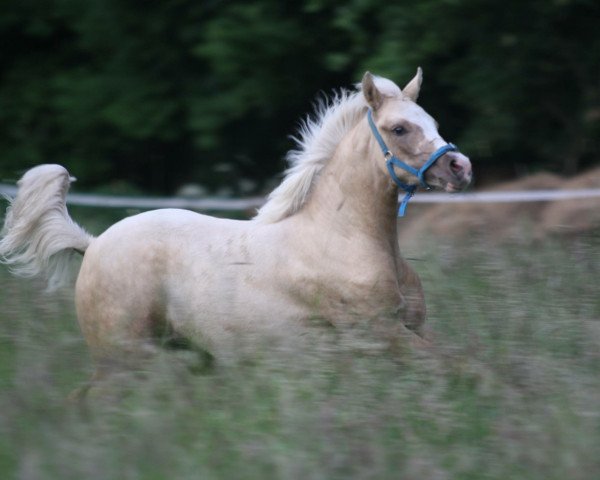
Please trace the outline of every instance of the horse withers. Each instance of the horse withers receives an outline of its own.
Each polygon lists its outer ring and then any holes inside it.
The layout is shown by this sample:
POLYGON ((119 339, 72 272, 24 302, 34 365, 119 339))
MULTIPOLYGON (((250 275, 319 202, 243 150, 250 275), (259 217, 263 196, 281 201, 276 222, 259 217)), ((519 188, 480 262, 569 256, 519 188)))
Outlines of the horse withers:
POLYGON ((403 90, 389 80, 366 73, 357 92, 342 91, 317 107, 316 119, 307 119, 299 130, 297 148, 288 153, 289 166, 284 179, 253 219, 246 221, 226 220, 177 209, 154 210, 123 219, 95 238, 71 220, 64 201, 72 178, 60 165, 42 165, 27 171, 19 182, 19 192, 8 208, 0 246, 0 258, 19 275, 47 274, 53 287, 64 281, 69 256, 84 255, 76 284, 76 305, 78 322, 101 375, 133 354, 150 350, 165 334, 185 340, 196 349, 206 351, 218 359, 231 354, 239 336, 298 335, 316 318, 337 327, 359 322, 368 324, 382 318, 392 319, 395 327, 389 334, 419 341, 425 316, 425 303, 419 278, 400 254, 397 236, 398 189, 405 191, 402 211, 418 185, 454 192, 464 189, 471 181, 471 162, 439 135, 436 122, 416 102, 422 79, 420 70, 403 90))

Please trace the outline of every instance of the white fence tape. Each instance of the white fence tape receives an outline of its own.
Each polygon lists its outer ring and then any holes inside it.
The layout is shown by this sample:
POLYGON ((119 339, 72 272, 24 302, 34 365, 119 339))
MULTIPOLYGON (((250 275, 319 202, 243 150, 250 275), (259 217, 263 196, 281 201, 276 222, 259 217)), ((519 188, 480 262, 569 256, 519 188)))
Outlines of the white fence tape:
MULTIPOLYGON (((208 197, 204 198, 186 198, 176 197, 164 198, 115 196, 73 193, 68 195, 67 202, 72 205, 111 208, 126 208, 143 209, 166 208, 184 208, 202 211, 239 211, 250 210, 261 206, 265 201, 265 197, 252 197, 244 199, 235 199, 208 197)), ((495 191, 451 194, 443 193, 419 193, 410 201, 414 203, 491 203, 536 202, 600 198, 600 189, 581 189, 579 190, 544 190, 522 191, 495 191)), ((13 186, 0 184, 0 194, 11 197, 15 196, 17 189, 13 186)))
POLYGON ((451 194, 445 193, 428 193, 421 195, 416 195, 411 201, 418 203, 503 203, 526 202, 538 202, 549 201, 600 198, 600 189, 581 189, 579 190, 542 190, 520 191, 495 191, 451 194))

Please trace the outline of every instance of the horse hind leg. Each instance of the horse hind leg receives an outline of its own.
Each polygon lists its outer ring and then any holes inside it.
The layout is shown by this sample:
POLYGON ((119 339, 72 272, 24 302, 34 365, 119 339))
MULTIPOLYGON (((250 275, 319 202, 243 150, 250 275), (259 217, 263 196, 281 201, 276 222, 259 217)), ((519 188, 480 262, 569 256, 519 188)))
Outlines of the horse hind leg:
POLYGON ((119 400, 124 396, 124 388, 116 388, 116 384, 115 379, 123 375, 124 372, 120 374, 116 372, 109 374, 100 370, 96 370, 90 379, 86 381, 72 391, 67 397, 66 401, 68 404, 82 407, 88 405, 89 400, 100 400, 106 403, 114 403, 119 400))
POLYGON ((171 357, 175 357, 181 362, 185 364, 190 372, 196 374, 206 373, 212 370, 215 364, 215 359, 213 355, 205 349, 201 348, 188 338, 176 332, 168 321, 164 321, 161 325, 157 325, 158 329, 154 338, 156 343, 164 351, 169 353, 171 357))
POLYGON ((90 401, 101 401, 105 403, 114 403, 119 401, 123 398, 144 379, 148 378, 155 362, 159 359, 163 350, 150 338, 138 338, 126 340, 116 340, 102 344, 94 343, 90 344, 89 337, 86 337, 95 369, 90 379, 86 381, 67 396, 70 403, 82 404, 90 401))
POLYGON ((90 379, 71 392, 67 399, 68 403, 83 406, 90 402, 117 403, 124 398, 136 385, 140 385, 151 376, 154 376, 153 362, 167 357, 167 370, 169 375, 174 375, 183 378, 187 375, 203 375, 213 372, 214 366, 214 357, 204 350, 197 349, 190 343, 177 336, 165 339, 158 339, 160 346, 153 342, 148 341, 141 347, 137 344, 133 358, 130 354, 126 361, 109 361, 104 357, 96 362, 96 370, 90 379))
POLYGON ((90 348, 95 370, 90 379, 86 381, 69 394, 68 401, 72 403, 83 403, 89 400, 101 400, 107 403, 113 403, 122 399, 130 388, 147 376, 148 367, 159 354, 159 349, 150 342, 139 342, 133 343, 129 342, 112 345, 110 349, 90 348))
POLYGON ((85 257, 76 286, 76 305, 78 322, 89 349, 96 370, 90 381, 72 394, 71 398, 80 398, 88 396, 91 392, 100 390, 114 379, 135 372, 141 372, 156 355, 158 349, 152 340, 153 324, 160 318, 160 311, 155 311, 151 295, 142 296, 138 285, 138 291, 126 285, 122 277, 118 278, 116 274, 109 275, 101 269, 86 267, 85 257))
POLYGON ((166 363, 168 374, 179 375, 188 372, 195 374, 202 374, 212 371, 213 361, 212 356, 175 331, 167 320, 163 309, 158 305, 144 307, 139 302, 135 307, 131 305, 112 305, 94 304, 92 309, 86 300, 86 295, 82 294, 77 300, 79 321, 95 365, 96 371, 90 380, 71 394, 71 399, 79 401, 89 398, 104 398, 109 401, 118 400, 119 396, 134 384, 156 371, 163 371, 166 363))

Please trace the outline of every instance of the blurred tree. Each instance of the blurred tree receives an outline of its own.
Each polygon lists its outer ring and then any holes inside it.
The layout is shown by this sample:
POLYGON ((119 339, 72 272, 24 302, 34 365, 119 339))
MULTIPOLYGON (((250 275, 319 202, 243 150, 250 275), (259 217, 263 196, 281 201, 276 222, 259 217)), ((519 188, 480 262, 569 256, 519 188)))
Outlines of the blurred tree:
POLYGON ((260 183, 283 169, 282 155, 292 144, 287 138, 318 92, 357 82, 367 69, 403 83, 412 77, 417 66, 422 65, 426 76, 421 102, 441 122, 443 136, 456 142, 475 159, 477 170, 510 174, 535 167, 571 172, 598 161, 600 124, 600 37, 595 33, 600 4, 591 0, 507 0, 501 3, 482 0, 434 0, 385 2, 381 0, 308 0, 300 2, 222 0, 148 2, 136 0, 4 0, 0 24, 0 178, 12 178, 33 165, 45 162, 63 163, 90 188, 121 178, 149 191, 169 193, 182 183, 196 180, 213 189, 238 187, 240 177, 260 183))
POLYGON ((597 33, 597 22, 600 17, 600 3, 586 0, 544 0, 491 2, 482 0, 423 0, 406 9, 400 4, 387 8, 385 18, 387 26, 372 56, 367 59, 374 69, 378 67, 396 79, 406 75, 406 66, 421 63, 427 73, 425 103, 434 112, 443 114, 442 126, 448 125, 464 150, 482 162, 507 167, 514 172, 527 167, 552 169, 572 174, 581 167, 598 161, 599 150, 598 135, 600 115, 600 37, 597 33), (455 112, 458 116, 458 122, 447 122, 455 112), (402 62, 390 62, 394 58, 403 58, 402 62))

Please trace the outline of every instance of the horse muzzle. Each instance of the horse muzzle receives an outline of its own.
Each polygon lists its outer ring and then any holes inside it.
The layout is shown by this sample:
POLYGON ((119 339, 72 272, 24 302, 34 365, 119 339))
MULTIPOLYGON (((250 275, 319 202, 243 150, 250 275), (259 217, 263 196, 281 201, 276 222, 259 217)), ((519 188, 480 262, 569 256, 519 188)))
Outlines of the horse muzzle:
POLYGON ((442 156, 434 166, 430 169, 430 175, 435 178, 430 179, 432 184, 438 183, 441 188, 450 193, 460 192, 469 186, 472 180, 472 166, 468 157, 457 151, 449 151, 442 156))

